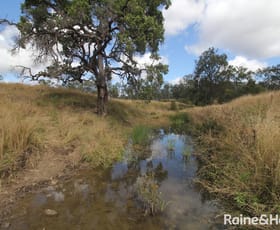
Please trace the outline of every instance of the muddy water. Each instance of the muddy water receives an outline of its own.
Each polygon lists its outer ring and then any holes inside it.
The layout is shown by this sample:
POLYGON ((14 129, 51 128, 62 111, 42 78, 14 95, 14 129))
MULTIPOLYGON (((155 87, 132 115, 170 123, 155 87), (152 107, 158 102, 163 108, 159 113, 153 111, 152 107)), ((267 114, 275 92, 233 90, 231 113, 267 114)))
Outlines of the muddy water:
POLYGON ((81 229, 142 229, 146 230, 167 229, 222 229, 222 225, 214 224, 213 221, 219 210, 213 202, 203 200, 198 188, 194 186, 193 180, 196 176, 197 164, 196 160, 192 153, 192 146, 191 139, 185 136, 165 133, 161 130, 145 151, 134 150, 132 146, 128 146, 124 159, 116 164, 109 170, 86 170, 81 172, 76 176, 68 180, 54 184, 45 188, 41 191, 27 196, 18 202, 18 207, 15 211, 15 218, 11 220, 9 229, 81 229), (143 205, 143 199, 139 199, 139 193, 136 188, 140 178, 145 178, 144 175, 152 175, 163 205, 162 210, 152 213, 147 205, 143 205), (46 209, 51 209, 52 213, 46 214, 46 209))

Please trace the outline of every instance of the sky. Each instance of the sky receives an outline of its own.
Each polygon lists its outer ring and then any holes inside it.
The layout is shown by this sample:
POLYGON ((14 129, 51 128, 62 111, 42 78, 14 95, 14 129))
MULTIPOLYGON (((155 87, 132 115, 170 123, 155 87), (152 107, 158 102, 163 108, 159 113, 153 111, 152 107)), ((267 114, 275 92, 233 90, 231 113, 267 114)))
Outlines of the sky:
MULTIPOLYGON (((177 83, 183 76, 194 72, 195 62, 201 53, 210 47, 215 47, 221 52, 227 54, 229 63, 236 66, 244 66, 251 70, 255 70, 272 65, 280 64, 280 0, 172 0, 172 5, 167 10, 163 10, 165 21, 164 25, 165 29, 165 42, 160 48, 160 53, 163 62, 169 65, 169 73, 164 76, 164 81, 172 83, 177 83)), ((7 82, 21 81, 19 80, 13 66, 17 64, 31 67, 37 70, 43 67, 32 63, 32 52, 28 50, 23 50, 16 55, 12 55, 9 50, 13 47, 13 38, 19 33, 14 27, 0 27, 0 73, 7 82)), ((6 18, 15 22, 19 21, 20 13, 20 5, 24 0, 12 0, 10 1, 0 0, 0 18, 6 18)), ((144 55, 143 57, 139 58, 139 62, 144 62, 149 60, 148 55, 144 55)))

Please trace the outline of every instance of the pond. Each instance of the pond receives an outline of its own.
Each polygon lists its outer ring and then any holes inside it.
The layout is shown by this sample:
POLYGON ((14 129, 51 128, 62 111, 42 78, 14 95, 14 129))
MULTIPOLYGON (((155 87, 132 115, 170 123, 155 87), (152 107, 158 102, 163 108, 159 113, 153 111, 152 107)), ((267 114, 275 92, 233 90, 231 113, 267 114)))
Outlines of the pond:
POLYGON ((215 223, 215 217, 220 213, 217 205, 214 201, 205 200, 199 189, 193 182, 198 166, 193 151, 191 137, 165 132, 161 130, 151 141, 151 144, 143 151, 139 151, 129 144, 124 157, 121 161, 116 163, 109 170, 82 170, 79 174, 61 182, 54 183, 37 192, 27 195, 18 202, 18 207, 15 212, 15 217, 11 220, 9 229, 79 229, 83 230, 90 229, 169 229, 223 229, 223 225, 215 223))

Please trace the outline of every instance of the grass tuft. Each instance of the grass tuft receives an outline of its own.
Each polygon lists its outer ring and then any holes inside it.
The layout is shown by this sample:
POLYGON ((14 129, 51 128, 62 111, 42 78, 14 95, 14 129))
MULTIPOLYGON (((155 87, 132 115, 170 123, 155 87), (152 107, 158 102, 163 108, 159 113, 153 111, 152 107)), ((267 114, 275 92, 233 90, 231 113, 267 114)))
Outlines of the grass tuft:
POLYGON ((143 125, 139 125, 135 127, 134 127, 131 134, 131 139, 133 144, 136 145, 147 145, 149 143, 151 136, 151 129, 148 127, 143 125))

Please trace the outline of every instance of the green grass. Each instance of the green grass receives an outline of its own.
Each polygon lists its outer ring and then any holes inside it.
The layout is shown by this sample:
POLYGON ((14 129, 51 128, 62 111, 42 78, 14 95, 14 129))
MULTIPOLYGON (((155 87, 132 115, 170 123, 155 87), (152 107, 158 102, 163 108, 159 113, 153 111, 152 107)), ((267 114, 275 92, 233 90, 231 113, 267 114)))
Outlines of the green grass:
POLYGON ((139 125, 135 127, 134 127, 131 134, 131 139, 133 144, 136 145, 147 145, 149 143, 151 136, 152 132, 151 128, 148 127, 143 125, 139 125))
POLYGON ((188 125, 191 123, 191 118, 188 113, 184 112, 180 112, 170 116, 171 128, 174 132, 181 133, 189 133, 191 131, 192 127, 192 126, 188 125))

